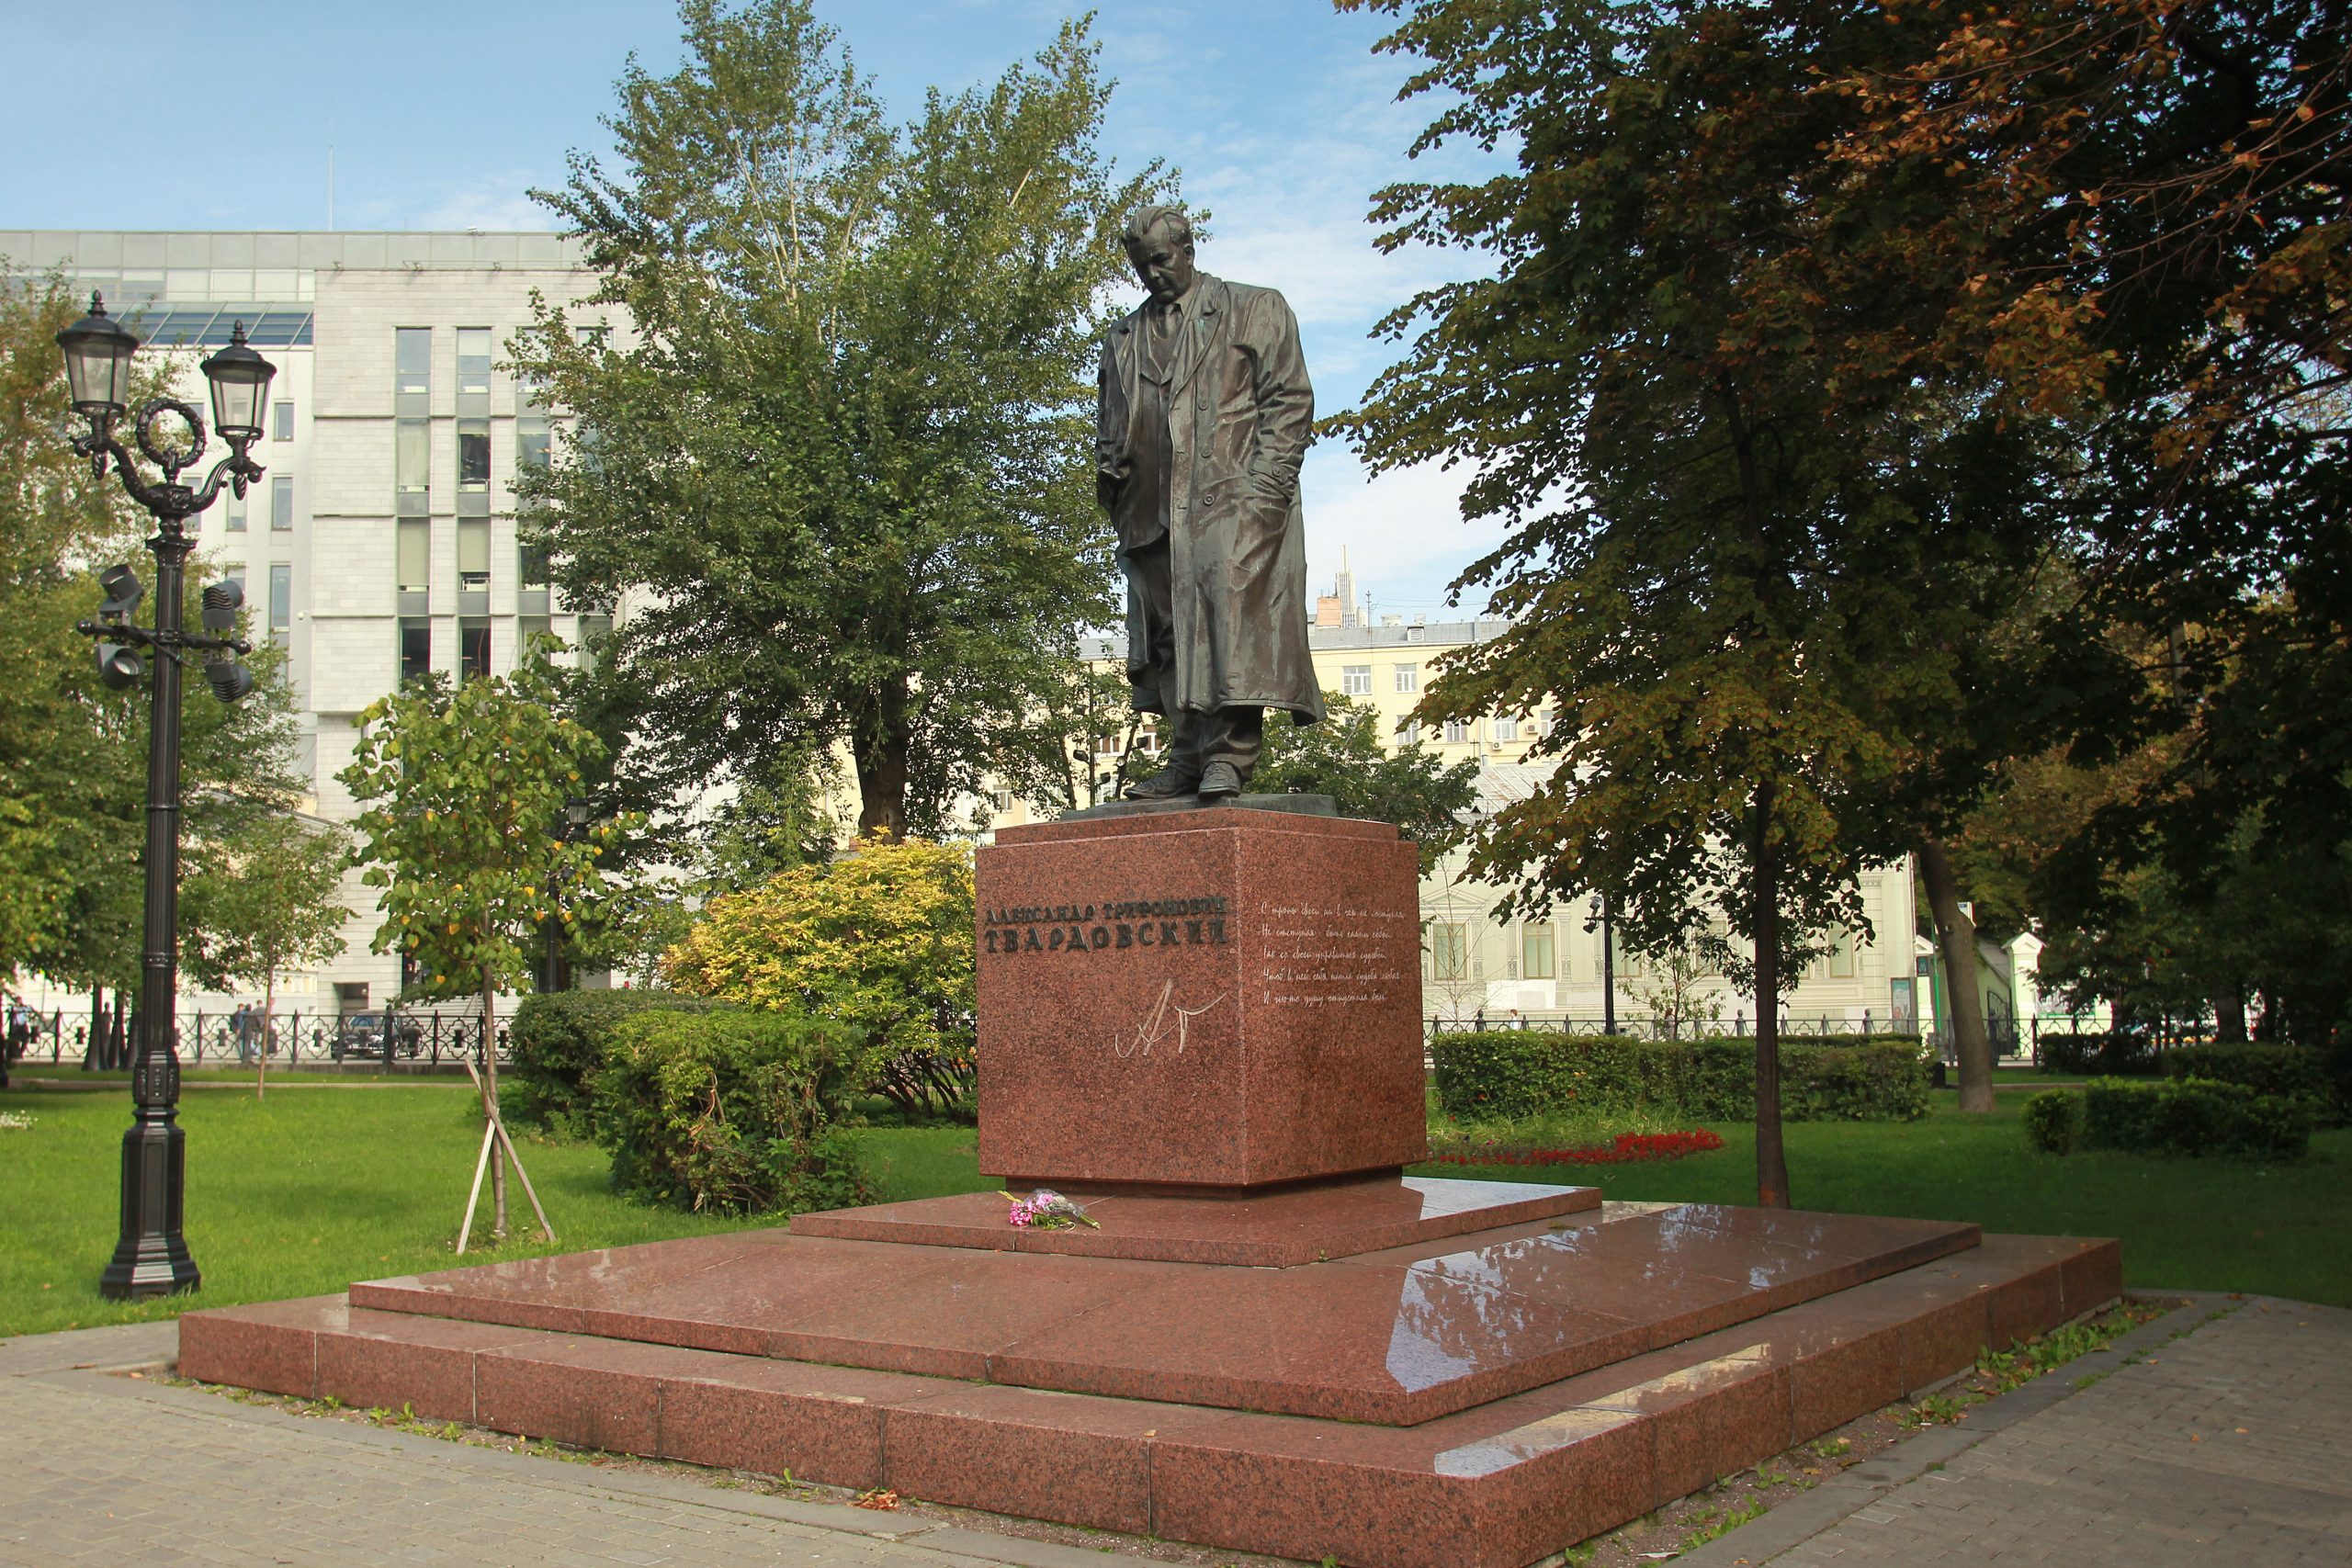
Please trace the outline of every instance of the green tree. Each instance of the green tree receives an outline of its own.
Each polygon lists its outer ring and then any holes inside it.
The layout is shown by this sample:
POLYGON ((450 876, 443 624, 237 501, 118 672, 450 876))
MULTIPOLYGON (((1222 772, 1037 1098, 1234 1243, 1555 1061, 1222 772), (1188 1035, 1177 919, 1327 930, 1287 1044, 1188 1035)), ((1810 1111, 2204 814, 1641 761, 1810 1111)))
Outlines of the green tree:
POLYGON ((1115 236, 1125 209, 1169 188, 1155 168, 1122 182, 1094 148, 1108 93, 1082 22, 991 85, 928 98, 922 113, 898 130, 807 0, 683 0, 686 63, 663 78, 632 65, 619 84, 618 173, 575 154, 569 186, 540 197, 584 237, 600 303, 626 307, 637 335, 625 343, 580 341, 565 310, 548 307, 515 346, 518 366, 579 417, 579 434, 521 483, 563 589, 578 604, 631 595, 608 648, 609 683, 629 694, 625 759, 656 797, 722 777, 789 795, 779 772, 844 749, 857 781, 860 832, 941 832, 952 802, 1007 761, 1021 732, 1074 678, 1067 628, 1110 619, 1110 558, 1087 457, 1094 338, 1123 263, 1115 236))
MULTIPOLYGON (((342 877, 350 859, 349 835, 340 826, 282 808, 264 807, 225 835, 202 845, 202 861, 186 882, 182 907, 194 931, 182 948, 182 971, 206 988, 228 990, 252 985, 264 990, 262 1039, 270 1038, 277 978, 288 968, 322 964, 343 952, 347 912, 341 899, 342 877)), ((265 1093, 267 1050, 256 1055, 256 1098, 265 1093)))
MULTIPOLYGON (((563 838, 564 807, 603 750, 594 735, 557 708, 559 694, 546 643, 534 643, 511 675, 469 679, 453 690, 431 678, 363 709, 352 762, 336 776, 365 808, 356 823, 365 883, 381 890, 375 951, 396 953, 414 964, 416 996, 480 998, 484 1046, 495 1039, 497 996, 528 984, 549 919, 568 930, 597 921, 615 889, 600 864, 612 842, 637 825, 625 819, 597 823, 575 841, 563 838)), ((507 1233, 503 1150, 492 1156, 493 1237, 507 1233)), ((481 1100, 486 1120, 495 1117, 496 1053, 485 1048, 481 1100)))
POLYGON ((1477 762, 1470 760, 1448 764, 1416 740, 1391 748, 1384 742, 1379 711, 1334 691, 1325 693, 1329 719, 1321 725, 1300 727, 1285 723, 1270 726, 1253 787, 1261 792, 1330 795, 1342 816, 1390 822, 1417 845, 1425 875, 1466 836, 1468 816, 1476 802, 1477 762))
POLYGON ((1917 56, 1928 41, 1880 13, 1792 0, 1761 4, 1542 4, 1526 0, 1342 0, 1402 17, 1385 48, 1424 57, 1412 88, 1450 99, 1415 151, 1456 139, 1518 148, 1517 166, 1476 185, 1412 184, 1379 195, 1388 244, 1424 242, 1480 251, 1493 275, 1425 293, 1385 323, 1408 347, 1345 426, 1377 469, 1429 460, 1470 464, 1464 514, 1503 522, 1507 539, 1455 584, 1487 589, 1510 632, 1447 661, 1419 710, 1424 721, 1554 710, 1561 720, 1532 752, 1561 762, 1551 782, 1480 826, 1472 870, 1518 883, 1526 912, 1599 891, 1623 911, 1628 945, 1658 953, 1701 940, 1757 1008, 1758 1201, 1788 1201, 1779 1130, 1777 1023, 1783 980, 1830 930, 1867 930, 1856 896, 1859 867, 1905 852, 1982 788, 1984 632, 2005 618, 2049 535, 2031 507, 2053 440, 2042 423, 1986 395, 1982 365, 1887 367, 1879 341, 1945 312, 1940 271, 1872 236, 1937 208, 1934 164, 1905 162, 1911 183, 1859 199, 1821 156, 1861 115, 1853 98, 1819 90, 1825 73, 1886 68, 1917 56))
POLYGON ((662 960, 662 975, 676 990, 841 1025, 857 1042, 847 1064, 854 1081, 894 1100, 907 1113, 941 1109, 970 1088, 975 1014, 975 896, 969 848, 910 840, 892 844, 876 836, 835 863, 796 865, 757 887, 714 898, 684 939, 662 960))

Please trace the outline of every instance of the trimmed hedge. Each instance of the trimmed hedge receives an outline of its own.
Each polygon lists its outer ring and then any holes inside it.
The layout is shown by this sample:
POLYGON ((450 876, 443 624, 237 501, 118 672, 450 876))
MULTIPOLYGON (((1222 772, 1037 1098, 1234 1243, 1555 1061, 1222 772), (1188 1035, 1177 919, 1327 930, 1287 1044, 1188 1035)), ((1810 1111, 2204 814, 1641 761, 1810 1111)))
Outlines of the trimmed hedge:
MULTIPOLYGON (((1644 1110, 1701 1121, 1737 1121, 1754 1116, 1755 1043, 1752 1038, 1713 1037, 1684 1042, 1652 1042, 1620 1036, 1567 1035, 1536 1031, 1490 1031, 1438 1036, 1431 1046, 1440 1106, 1462 1120, 1511 1119, 1586 1108, 1644 1110)), ((1835 1045, 1783 1043, 1781 1048, 1782 1114, 1788 1121, 1916 1120, 1927 1114, 1928 1071, 1916 1036, 1876 1036, 1835 1045)))
POLYGON ((2045 1033, 2040 1036, 2037 1047, 2039 1063, 2045 1071, 2090 1076, 2152 1076, 2159 1071, 2159 1058, 2145 1036, 2116 1032, 2078 1032, 2067 1033, 2045 1033))
POLYGON ((2326 1053, 2297 1044, 2217 1043, 2180 1046, 2165 1054, 2163 1066, 2165 1076, 2239 1085, 2263 1094, 2309 1100, 2323 1125, 2340 1125, 2345 1117, 2326 1053))
POLYGON ((614 1032, 625 1021, 650 1010, 700 1014, 729 1004, 660 990, 608 989, 537 993, 522 998, 509 1023, 509 1057, 499 1082, 502 1114, 508 1122, 539 1126, 582 1137, 594 1136, 594 1102, 587 1080, 604 1060, 614 1032))
POLYGON ((854 1085, 848 1066, 855 1043, 844 1029, 787 1015, 732 1009, 702 1012, 670 1010, 639 1011, 614 1027, 605 1058, 591 1077, 597 1140, 612 1151, 612 1183, 628 1195, 701 1212, 788 1213, 870 1203, 877 1195, 860 1167, 854 1141, 838 1124, 854 1085))
POLYGON ((2311 1103, 2295 1098, 2263 1094, 2241 1085, 2188 1078, 2166 1078, 2156 1081, 2103 1078, 2091 1081, 2083 1091, 2079 1147, 2189 1156, 2218 1155, 2255 1158, 2296 1159, 2307 1153, 2314 1119, 2311 1103))
POLYGON ((2034 1093, 2025 1103, 2022 1117, 2029 1144, 2041 1152, 2061 1155, 2072 1153, 2081 1136, 2083 1097, 2077 1093, 2059 1089, 2034 1093))

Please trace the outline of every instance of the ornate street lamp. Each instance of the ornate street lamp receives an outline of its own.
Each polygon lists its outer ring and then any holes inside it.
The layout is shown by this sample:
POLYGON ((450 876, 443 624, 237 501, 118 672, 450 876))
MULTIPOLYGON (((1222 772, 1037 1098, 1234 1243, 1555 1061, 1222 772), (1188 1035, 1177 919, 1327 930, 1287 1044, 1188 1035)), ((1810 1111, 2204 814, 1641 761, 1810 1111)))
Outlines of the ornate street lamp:
POLYGON ((1616 1032, 1613 958, 1614 954, 1613 927, 1614 912, 1610 897, 1605 893, 1594 896, 1590 902, 1591 919, 1585 928, 1589 931, 1597 924, 1600 933, 1604 998, 1603 1033, 1613 1036, 1616 1032))
POLYGON ((103 572, 100 616, 78 628, 95 638, 101 676, 110 687, 128 688, 146 674, 142 648, 153 655, 141 980, 132 1088, 135 1114, 122 1149, 120 1234, 115 1253, 101 1275, 100 1292, 112 1299, 135 1299, 198 1289, 201 1278, 182 1235, 185 1178, 185 1133, 175 1121, 180 1073, 175 1046, 176 923, 182 671, 188 650, 205 653, 207 678, 220 700, 233 702, 252 689, 252 674, 234 658, 252 649, 232 635, 243 591, 232 581, 204 590, 201 636, 183 631, 184 567, 194 546, 191 524, 229 483, 240 497, 265 471, 247 452, 262 434, 262 412, 275 367, 246 345, 241 321, 229 345, 204 362, 216 428, 232 448, 197 488, 179 481, 208 446, 204 420, 193 406, 172 399, 154 399, 140 407, 131 431, 140 451, 164 471, 162 483, 146 481, 114 430, 127 411, 136 337, 107 316, 101 297, 93 294, 91 313, 56 335, 65 359, 72 405, 90 424, 73 446, 103 479, 110 457, 125 491, 155 518, 157 532, 148 542, 158 567, 153 626, 141 627, 132 617, 144 591, 127 564, 103 572), (186 445, 164 442, 157 425, 168 414, 186 426, 186 445))

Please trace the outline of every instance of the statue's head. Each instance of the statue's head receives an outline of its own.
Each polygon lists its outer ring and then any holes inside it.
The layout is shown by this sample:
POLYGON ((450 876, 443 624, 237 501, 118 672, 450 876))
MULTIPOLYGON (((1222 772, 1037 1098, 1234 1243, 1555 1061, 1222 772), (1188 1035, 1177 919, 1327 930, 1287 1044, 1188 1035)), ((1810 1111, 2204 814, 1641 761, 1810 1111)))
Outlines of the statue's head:
POLYGON ((1132 265, 1153 300, 1162 303, 1181 298, 1192 286, 1194 276, 1194 247, 1191 222, 1180 208, 1162 204, 1148 204, 1136 210, 1122 233, 1122 242, 1132 265))

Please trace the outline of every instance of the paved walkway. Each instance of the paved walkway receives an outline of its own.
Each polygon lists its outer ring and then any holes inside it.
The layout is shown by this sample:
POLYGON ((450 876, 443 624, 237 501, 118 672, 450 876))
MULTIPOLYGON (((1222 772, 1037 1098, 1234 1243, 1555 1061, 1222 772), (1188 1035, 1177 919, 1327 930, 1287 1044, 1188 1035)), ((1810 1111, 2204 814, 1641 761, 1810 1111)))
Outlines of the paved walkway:
MULTIPOLYGON (((665 1475, 621 1472, 315 1418, 107 1374, 105 1369, 155 1363, 174 1353, 175 1325, 155 1323, 0 1342, 0 1431, 9 1435, 0 1500, 0 1562, 552 1564, 814 1564, 820 1568, 1087 1568, 1113 1555, 917 1519, 717 1489, 665 1475)), ((1965 1424, 1928 1432, 1679 1560, 1679 1568, 1972 1563, 2338 1565, 2352 1562, 2352 1311, 2206 1297, 2097 1354, 1973 1412, 1965 1424)))
POLYGON ((2210 1297, 1972 1414, 1966 1423, 1919 1436, 1808 1495, 1677 1561, 1679 1568, 1724 1568, 1770 1562, 1783 1568, 2038 1562, 2168 1568, 2352 1564, 2352 1312, 2262 1298, 2210 1297), (2219 1311, 2225 1314, 2177 1339, 2173 1335, 2219 1311))

